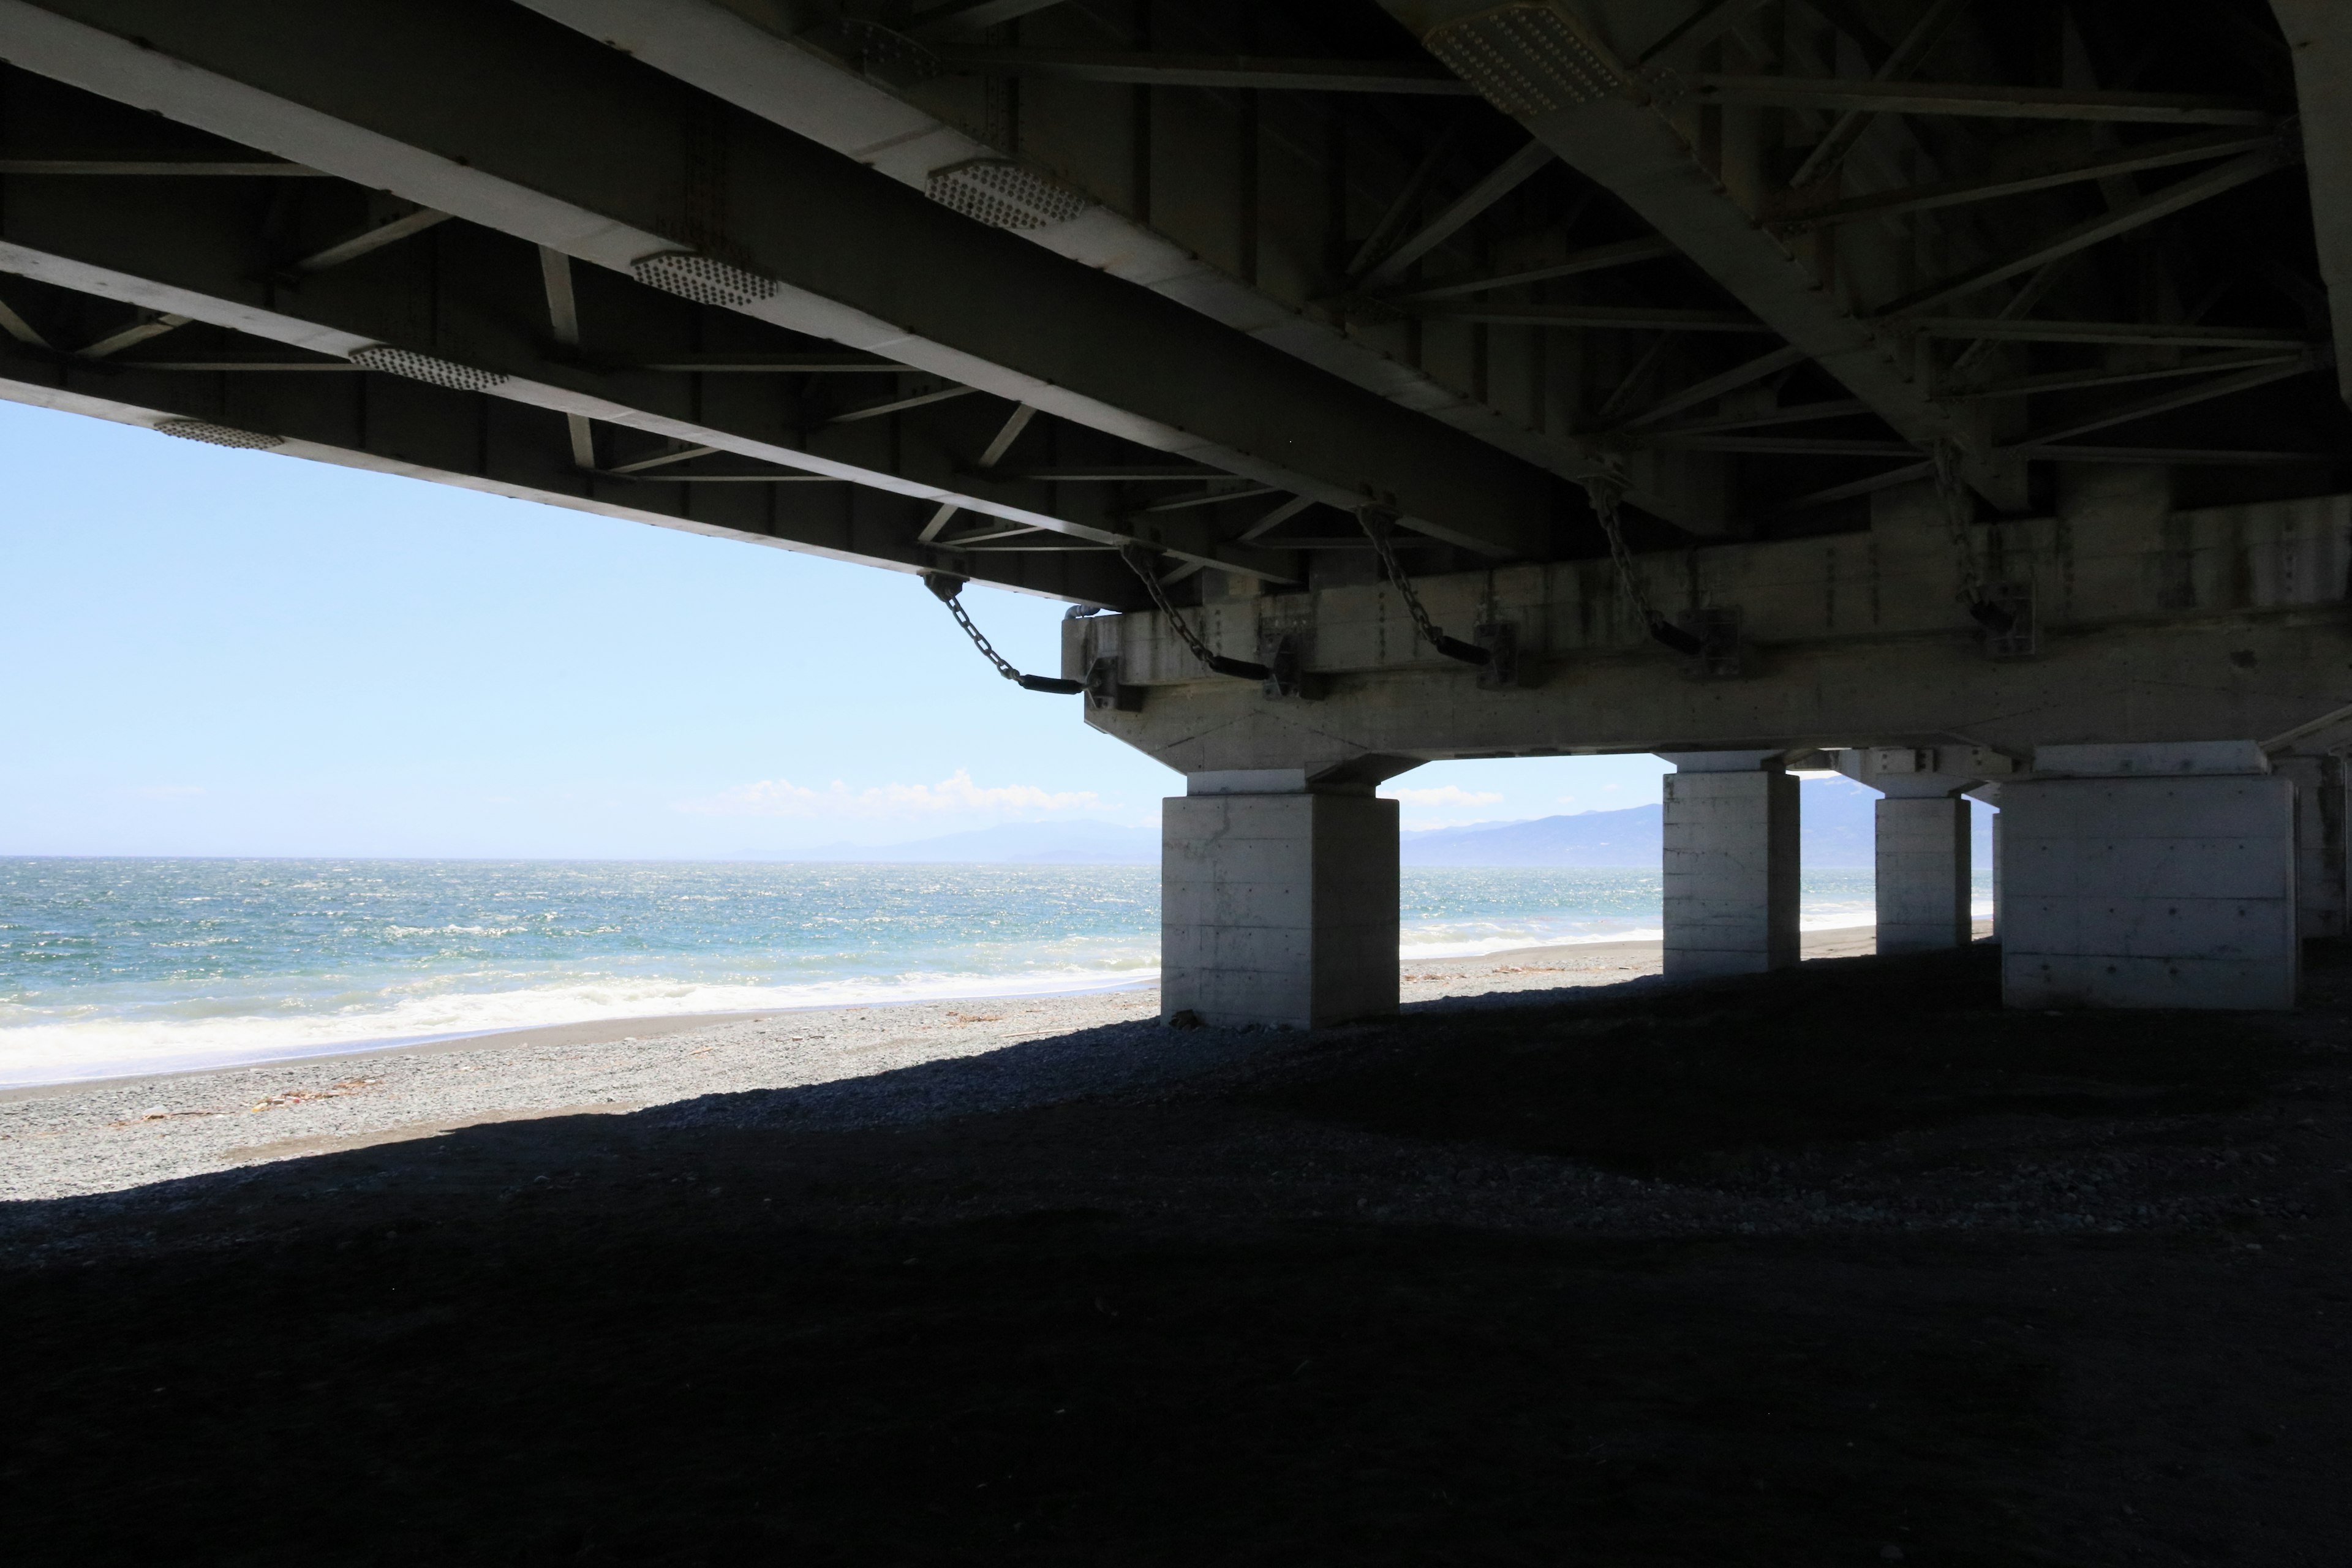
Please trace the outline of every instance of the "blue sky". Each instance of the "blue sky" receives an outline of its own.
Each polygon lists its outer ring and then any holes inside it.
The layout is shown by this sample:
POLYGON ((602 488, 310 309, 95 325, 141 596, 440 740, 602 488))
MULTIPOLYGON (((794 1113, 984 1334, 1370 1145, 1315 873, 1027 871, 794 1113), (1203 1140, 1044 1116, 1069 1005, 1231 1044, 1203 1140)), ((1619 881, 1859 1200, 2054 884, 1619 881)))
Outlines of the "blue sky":
MULTIPOLYGON (((1008 821, 1091 818, 1147 825, 1179 776, 1081 724, 1075 700, 1021 693, 992 673, 913 577, 261 453, 226 451, 77 416, 0 403, 8 503, 0 511, 0 659, 9 695, 0 761, 0 854, 718 857, 919 838, 1008 821)), ((1408 827, 1513 819, 1654 802, 1662 763, 1636 757, 1434 763, 1394 782, 1408 827)), ((1024 668, 1055 668, 1062 605, 975 587, 966 602, 996 645, 1024 668)))

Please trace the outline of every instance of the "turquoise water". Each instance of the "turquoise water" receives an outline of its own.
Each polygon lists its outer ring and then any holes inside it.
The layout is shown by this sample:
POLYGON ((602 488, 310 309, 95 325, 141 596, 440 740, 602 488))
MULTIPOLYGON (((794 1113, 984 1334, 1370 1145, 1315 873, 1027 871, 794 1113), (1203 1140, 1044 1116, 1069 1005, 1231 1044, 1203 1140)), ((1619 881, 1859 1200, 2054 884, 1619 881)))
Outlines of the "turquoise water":
MULTIPOLYGON (((1149 983, 1157 977, 1159 903, 1156 868, 553 862, 0 858, 0 1086, 297 1057, 362 1045, 609 1017, 1074 992, 1149 983)), ((1402 916, 1407 957, 1458 956, 1528 945, 1656 934, 1660 888, 1656 873, 1612 869, 1414 868, 1404 872, 1402 916)), ((1867 924, 1873 890, 1868 872, 1821 871, 1806 877, 1807 925, 1867 924)))

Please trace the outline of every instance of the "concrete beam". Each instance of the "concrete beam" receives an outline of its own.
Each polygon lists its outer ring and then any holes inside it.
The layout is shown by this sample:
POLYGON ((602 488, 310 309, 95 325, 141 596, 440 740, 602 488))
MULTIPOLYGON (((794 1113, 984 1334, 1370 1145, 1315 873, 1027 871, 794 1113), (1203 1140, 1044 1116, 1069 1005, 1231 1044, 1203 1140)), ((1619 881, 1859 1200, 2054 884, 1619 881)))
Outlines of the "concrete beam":
POLYGON ((1539 471, 1161 299, 975 223, 831 151, 707 97, 640 62, 519 7, 440 0, 356 0, 327 9, 298 0, 266 0, 200 13, 165 0, 7 0, 0 5, 0 50, 23 68, 317 168, 600 266, 642 276, 771 323, 863 349, 1147 446, 1341 506, 1378 490, 1425 533, 1502 557, 1544 553, 1554 522, 1550 480, 1539 471))
MULTIPOLYGON (((1975 527, 1974 554, 2033 599, 2038 625, 2054 639, 2300 613, 2315 619, 2336 606, 2352 568, 2352 495, 2179 511, 2134 488, 2120 500, 2087 482, 2071 488, 2057 516, 1975 527)), ((1648 598, 1669 617, 1736 605, 1760 669, 1771 669, 1784 650, 1974 636, 1949 536, 1929 488, 1916 484, 1884 498, 1871 532, 1636 555, 1632 561, 1648 598)), ((1654 653, 1645 625, 1626 605, 1612 562, 1582 560, 1415 579, 1418 594, 1441 626, 1501 621, 1514 626, 1522 659, 1580 670, 1591 661, 1654 653)), ((1448 663, 1415 638, 1396 635, 1405 610, 1392 587, 1371 584, 1217 604, 1192 613, 1220 652, 1237 653, 1267 632, 1312 632, 1306 672, 1333 677, 1443 670, 1448 663)), ((1097 651, 1117 653, 1129 685, 1173 685, 1202 680, 1196 662, 1152 613, 1090 623, 1097 651)), ((1750 679, 1720 686, 1725 692, 1754 689, 1750 679)), ((2087 471, 2132 478, 2135 468, 2087 471)), ((1996 664, 2021 672, 2034 664, 1996 664)))
POLYGON ((1288 634, 1328 689, 1322 700, 1269 700, 1250 685, 1208 678, 1150 614, 1092 618, 1066 631, 1066 671, 1115 658, 1123 683, 1147 688, 1140 711, 1089 710, 1088 721, 1182 770, 1321 765, 1371 752, 1414 758, 1804 746, 1980 747, 2016 758, 2045 741, 2276 737, 2352 705, 2352 637, 2339 598, 2352 563, 2352 496, 2182 512, 2157 520, 2089 498, 2065 517, 1985 528, 1982 546, 2009 585, 2031 596, 2039 640, 2032 658, 1993 658, 1962 606, 1948 538, 1928 526, 1639 558, 1652 597, 1669 616, 1714 606, 1739 611, 1742 675, 1713 679, 1648 639, 1603 562, 1420 579, 1420 593, 1440 626, 1512 625, 1529 686, 1479 686, 1475 671, 1446 666, 1412 637, 1393 588, 1370 585, 1221 602, 1190 613, 1218 652, 1254 658, 1265 637, 1288 634))

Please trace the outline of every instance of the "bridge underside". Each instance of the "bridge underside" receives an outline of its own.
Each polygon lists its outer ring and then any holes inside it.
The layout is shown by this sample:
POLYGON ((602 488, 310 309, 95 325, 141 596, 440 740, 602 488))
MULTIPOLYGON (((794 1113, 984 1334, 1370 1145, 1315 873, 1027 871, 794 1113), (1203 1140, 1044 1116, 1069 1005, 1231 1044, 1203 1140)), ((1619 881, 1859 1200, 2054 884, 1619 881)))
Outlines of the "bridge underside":
POLYGON ((1835 767, 1879 788, 1882 945, 1968 941, 1967 793, 1999 797, 2006 983, 2020 1004, 2291 1005, 2298 941, 2344 923, 2344 745, 2352 743, 2352 422, 2336 293, 2352 281, 2351 13, 2321 0, 0 0, 0 395, 194 438, 381 469, 1074 604, 1059 679, 1084 686, 1087 721, 1188 774, 1167 815, 1167 1005, 1216 1020, 1318 1024, 1394 1007, 1396 821, 1377 784, 1431 759, 1622 751, 1666 752, 1668 966, 1695 976, 1793 960, 1797 769, 1835 767))

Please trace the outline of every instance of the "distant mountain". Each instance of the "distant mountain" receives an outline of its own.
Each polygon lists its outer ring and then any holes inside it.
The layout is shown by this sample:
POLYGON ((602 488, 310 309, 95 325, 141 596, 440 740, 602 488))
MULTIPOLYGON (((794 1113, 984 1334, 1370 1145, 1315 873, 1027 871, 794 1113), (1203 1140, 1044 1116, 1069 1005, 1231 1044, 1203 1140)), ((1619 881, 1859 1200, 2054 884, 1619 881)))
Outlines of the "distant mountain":
MULTIPOLYGON (((1484 824, 1402 834, 1402 860, 1406 866, 1518 866, 1655 868, 1663 859, 1662 806, 1654 805, 1613 811, 1580 813, 1506 824, 1484 824)), ((1844 779, 1805 780, 1801 783, 1801 856, 1803 866, 1815 868, 1868 868, 1874 864, 1875 793, 1844 779)), ((1979 809, 1974 856, 1979 867, 1990 865, 1989 813, 1979 809)))
MULTIPOLYGON (((1405 866, 1658 868, 1663 855, 1661 806, 1654 805, 1402 833, 1402 859, 1405 866)), ((798 852, 751 851, 743 858, 823 862, 1157 865, 1160 859, 1159 829, 1083 820, 1055 823, 1013 824, 888 845, 834 844, 798 852)), ((1874 861, 1874 793, 1845 779, 1801 782, 1802 864, 1814 868, 1868 868, 1874 861)), ((1974 856, 1979 869, 1990 865, 1989 812, 1979 807, 1974 856)))
POLYGON ((759 858, 805 861, 885 863, 1115 864, 1158 865, 1160 858, 1159 829, 1082 820, 1056 823, 1013 824, 883 846, 838 843, 787 854, 762 853, 759 858))
POLYGON ((1661 807, 1654 805, 1612 811, 1580 813, 1499 825, 1478 824, 1454 828, 1410 832, 1402 835, 1402 859, 1405 866, 1556 867, 1656 868, 1662 853, 1661 807))

